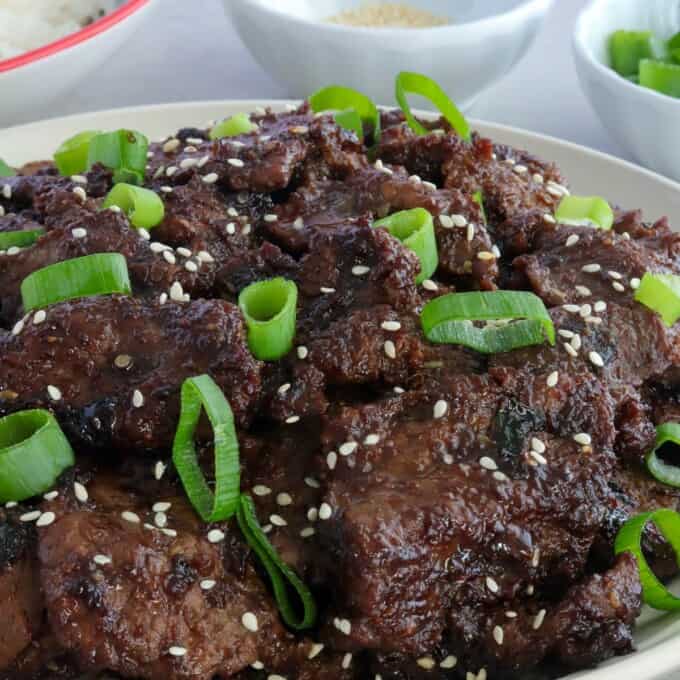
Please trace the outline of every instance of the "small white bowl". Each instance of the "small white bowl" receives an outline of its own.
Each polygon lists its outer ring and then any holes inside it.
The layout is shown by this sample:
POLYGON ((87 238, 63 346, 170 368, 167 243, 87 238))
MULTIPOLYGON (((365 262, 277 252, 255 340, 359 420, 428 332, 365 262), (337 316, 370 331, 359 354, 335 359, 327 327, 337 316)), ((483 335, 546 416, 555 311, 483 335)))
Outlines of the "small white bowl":
POLYGON ((676 0, 592 0, 579 15, 574 32, 573 43, 576 67, 583 90, 602 121, 612 135, 639 163, 676 180, 680 180, 680 100, 637 85, 621 77, 608 66, 608 38, 616 29, 651 30, 661 39, 667 39, 680 30, 680 2, 676 0))
POLYGON ((340 84, 360 90, 379 104, 394 105, 394 77, 401 70, 420 72, 434 78, 449 94, 461 109, 467 109, 479 94, 508 72, 528 50, 554 0, 412 0, 408 4, 450 19, 455 23, 429 28, 380 28, 356 27, 327 23, 326 19, 341 11, 361 6, 362 0, 223 0, 227 15, 231 17, 240 36, 257 61, 276 79, 286 84, 291 97, 304 98, 325 85, 340 84))
POLYGON ((160 4, 162 0, 117 0, 118 7, 112 12, 82 29, 53 42, 10 59, 0 60, 0 126, 22 123, 29 111, 33 118, 36 110, 48 112, 47 106, 53 98, 75 86, 79 81, 111 57, 145 20, 152 16, 152 10, 160 4))

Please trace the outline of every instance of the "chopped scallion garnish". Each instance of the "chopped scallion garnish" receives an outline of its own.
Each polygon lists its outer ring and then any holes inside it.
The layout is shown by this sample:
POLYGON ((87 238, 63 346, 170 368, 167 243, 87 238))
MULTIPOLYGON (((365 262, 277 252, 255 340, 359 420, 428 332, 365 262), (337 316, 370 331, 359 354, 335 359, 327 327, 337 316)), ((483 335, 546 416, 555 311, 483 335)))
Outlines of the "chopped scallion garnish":
POLYGON ((74 455, 71 447, 53 415, 46 410, 36 409, 15 412, 0 419, 0 502, 21 501, 42 493, 50 489, 63 471, 74 464, 74 455))
POLYGON ((438 252, 432 215, 423 208, 413 208, 413 209, 401 211, 374 222, 372 226, 378 228, 384 228, 407 247, 416 253, 420 261, 420 272, 415 280, 418 284, 427 279, 435 272, 438 265, 438 252))
POLYGON ((464 140, 470 141, 471 137, 470 127, 465 117, 459 110, 440 86, 432 79, 422 74, 407 72, 400 72, 396 78, 395 94, 398 103, 404 114, 409 125, 413 131, 420 135, 430 134, 430 130, 424 127, 413 115, 407 97, 408 93, 424 97, 432 103, 449 123, 455 132, 464 140))
POLYGON ((511 291, 494 291, 490 292, 470 292, 449 294, 436 298, 425 305, 421 313, 421 322, 424 333, 431 342, 443 344, 460 344, 485 354, 504 352, 526 346, 544 343, 547 338, 551 345, 555 345, 555 329, 551 318, 541 299, 529 292, 511 291), (475 321, 486 321, 488 325, 481 327, 473 325, 475 321))
POLYGON ((336 85, 323 88, 314 93, 309 99, 310 108, 315 112, 329 111, 340 112, 335 115, 336 122, 343 127, 356 131, 356 118, 343 114, 349 110, 355 111, 362 123, 360 127, 359 138, 363 140, 363 124, 371 130, 374 141, 378 141, 380 134, 380 113, 372 100, 362 93, 350 88, 336 85), (348 121, 352 125, 347 125, 348 121))
POLYGON ((123 255, 116 253, 102 253, 66 260, 35 271, 25 278, 21 285, 21 292, 24 309, 28 311, 71 299, 99 295, 118 293, 130 295, 131 289, 126 260, 123 255))
POLYGON ((646 461, 647 467, 652 476, 661 482, 667 485, 680 488, 680 466, 667 463, 662 460, 657 456, 657 452, 665 445, 669 443, 674 444, 676 448, 680 448, 680 423, 674 423, 670 422, 657 426, 656 431, 656 439, 654 448, 646 455, 646 461))
POLYGON ((209 375, 201 375, 184 380, 181 391, 181 411, 173 445, 173 462, 191 503, 204 521, 214 522, 228 519, 236 512, 239 501, 240 479, 239 447, 232 410, 222 391, 209 375), (198 461, 194 440, 194 434, 204 408, 213 430, 215 487, 214 494, 208 485, 198 461))
POLYGON ((212 140, 228 137, 251 133, 257 129, 257 125, 251 121, 248 113, 238 113, 218 123, 210 130, 209 137, 212 140))
POLYGON ((616 72, 625 77, 633 76, 638 74, 640 61, 654 57, 653 41, 653 34, 649 31, 636 31, 618 30, 611 35, 609 41, 609 53, 611 66, 616 72))
POLYGON ((668 327, 673 326, 680 318, 680 276, 672 274, 655 274, 645 273, 635 294, 635 300, 646 306, 659 314, 668 327))
POLYGON ((131 130, 121 129, 112 132, 97 134, 90 140, 87 161, 87 169, 91 168, 96 163, 100 163, 113 171, 114 184, 121 182, 138 185, 144 181, 147 161, 148 140, 142 133, 131 130))
POLYGON ((298 293, 295 283, 280 277, 254 283, 243 289, 239 295, 238 302, 244 316, 248 332, 248 344, 253 355, 260 360, 269 361, 281 358, 291 350, 296 329, 296 313, 298 293))
POLYGON ((0 157, 0 177, 8 177, 13 176, 17 173, 0 157))
POLYGON ((655 609, 667 611, 676 611, 680 609, 680 599, 672 594, 661 582, 653 572, 648 563, 643 552, 642 543, 643 534, 648 523, 653 523, 672 547, 676 560, 680 566, 680 514, 671 509, 661 509, 656 511, 642 513, 630 519, 621 527, 616 538, 614 548, 617 555, 626 552, 631 552, 637 561, 644 602, 655 609))
POLYGON ((680 65, 648 59, 644 59, 640 63, 639 78, 639 84, 642 86, 672 97, 680 98, 680 65))
POLYGON ((36 242, 39 237, 44 234, 44 229, 36 229, 34 230, 22 230, 6 232, 0 232, 0 250, 5 250, 11 247, 26 247, 31 245, 36 242))
POLYGON ((614 214, 608 202, 603 198, 596 196, 590 197, 569 195, 563 198, 557 208, 555 218, 557 223, 576 226, 589 226, 607 230, 611 229, 614 219, 614 214))
POLYGON ((150 229, 158 225, 164 219, 164 204, 160 197, 153 191, 125 183, 119 183, 114 186, 104 200, 101 208, 108 208, 115 205, 125 212, 134 227, 150 229))
POLYGON ((80 174, 86 171, 88 167, 88 155, 91 141, 97 135, 102 133, 96 130, 86 130, 75 135, 64 141, 57 150, 54 155, 54 161, 59 172, 65 176, 70 176, 76 174, 80 174))

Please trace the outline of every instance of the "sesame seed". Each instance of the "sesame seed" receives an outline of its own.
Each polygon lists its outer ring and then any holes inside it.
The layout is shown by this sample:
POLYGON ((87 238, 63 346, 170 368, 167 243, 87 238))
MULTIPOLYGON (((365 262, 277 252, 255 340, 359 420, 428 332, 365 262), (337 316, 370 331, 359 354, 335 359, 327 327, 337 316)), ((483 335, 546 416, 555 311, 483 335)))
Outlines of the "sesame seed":
POLYGON ((304 480, 305 484, 310 487, 316 489, 320 488, 320 484, 315 478, 311 477, 305 477, 304 480))
POLYGON ((502 482, 508 480, 508 478, 503 472, 499 471, 494 471, 492 474, 493 478, 498 481, 502 482))
POLYGON ((600 313, 606 311, 607 307, 607 303, 603 301, 598 301, 594 304, 593 308, 595 312, 600 313))
POLYGON ((152 506, 152 510, 155 512, 166 512, 172 507, 172 503, 168 502, 157 502, 152 506))
POLYGON ((631 289, 636 290, 640 287, 641 283, 641 282, 640 278, 635 277, 630 279, 630 285, 631 289))
POLYGON ((442 458, 443 462, 447 465, 452 465, 454 461, 454 459, 452 455, 448 453, 443 453, 442 458))
POLYGON ((320 643, 313 643, 308 653, 307 658, 310 660, 314 658, 324 649, 324 645, 320 643))
POLYGON ((507 158, 502 161, 503 162, 511 166, 513 166, 517 163, 516 162, 513 158, 507 158))
POLYGON ((586 273, 596 273, 600 271, 601 271, 601 265, 600 265, 596 263, 591 263, 593 264, 589 264, 582 266, 581 270, 586 273))
POLYGON ((155 253, 160 253, 166 250, 168 250, 169 247, 159 242, 152 242, 149 246, 150 250, 155 253))
POLYGON ((376 445, 379 442, 380 438, 378 434, 372 433, 371 433, 364 438, 363 443, 368 446, 376 445))
POLYGON ((304 527, 300 532, 300 537, 304 538, 308 538, 314 535, 316 530, 312 527, 304 527))
POLYGON ((187 248, 183 247, 179 247, 175 249, 177 253, 178 254, 184 257, 191 257, 192 253, 192 251, 187 248))
POLYGON ((144 404, 144 397, 140 390, 135 389, 133 392, 132 400, 132 404, 134 408, 141 408, 144 404))
POLYGON ((336 292, 336 289, 332 287, 322 287, 324 286, 320 287, 320 292, 323 294, 332 294, 336 292))
POLYGON ((166 469, 166 465, 162 461, 158 461, 154 467, 154 476, 156 480, 160 480, 164 474, 166 469))
POLYGON ((177 167, 175 166, 169 166, 166 170, 165 172, 166 176, 170 177, 176 173, 177 171, 177 167))
POLYGON ((538 613, 533 620, 532 627, 534 630, 538 630, 542 625, 544 621, 546 614, 547 613, 545 609, 541 609, 538 613))
POLYGON ((369 272, 370 272, 370 267, 362 265, 357 265, 352 268, 352 274, 356 276, 363 276, 369 272))
POLYGON ((574 337, 575 333, 569 330, 565 329, 560 329, 558 332, 559 335, 567 339, 571 339, 574 337))
POLYGON ((231 222, 226 225, 226 230, 229 235, 234 235, 236 232, 236 228, 235 223, 231 222))
POLYGON ((162 253, 163 258, 170 264, 176 264, 176 259, 173 253, 168 250, 164 250, 162 253))
POLYGON ((509 610, 505 612, 505 616, 510 619, 518 618, 516 617, 518 616, 517 612, 516 612, 512 610, 509 610))
POLYGON ((435 660, 431 657, 427 656, 419 658, 416 662, 418 666, 426 670, 430 670, 434 668, 436 664, 435 660))
POLYGON ((319 518, 322 520, 329 520, 332 515, 332 508, 328 503, 324 502, 319 506, 319 518))
POLYGON ((311 522, 316 522, 318 519, 318 509, 314 507, 311 507, 307 512, 307 519, 311 522))
POLYGON ((598 352, 594 351, 589 351, 588 357, 591 363, 595 366, 600 368, 604 367, 604 360, 598 352))
POLYGON ((573 438, 576 443, 586 446, 592 444, 592 439, 590 435, 586 433, 579 433, 575 435, 574 434, 573 438))
POLYGON ((425 279, 422 283, 423 288, 430 291, 437 291, 438 287, 436 283, 429 279, 425 279))
POLYGON ((215 261, 214 258, 209 252, 205 251, 199 251, 197 255, 197 257, 201 262, 208 263, 212 263, 215 261))
POLYGON ((466 239, 469 243, 473 240, 475 233, 475 228, 473 224, 468 224, 466 232, 466 239))
POLYGON ((331 470, 335 469, 337 462, 337 456, 336 452, 332 451, 328 453, 326 457, 326 461, 328 466, 331 470))
POLYGON ((570 313, 579 313, 581 309, 581 305, 569 304, 564 304, 562 307, 564 310, 570 313))
POLYGON ((11 246, 11 247, 7 249, 6 254, 10 256, 15 255, 21 252, 22 248, 21 248, 17 246, 11 246))
POLYGON ((585 322, 589 324, 594 324, 598 325, 602 323, 602 319, 598 317, 593 316, 589 316, 585 318, 585 322))
POLYGON ((500 588, 497 582, 491 576, 486 576, 485 583, 488 590, 493 593, 499 593, 500 588))
POLYGON ((477 259, 484 261, 489 261, 495 259, 495 257, 493 253, 488 251, 481 251, 477 253, 477 259))
POLYGON ((263 496, 268 495, 273 491, 269 487, 261 484, 253 486, 252 492, 257 496, 263 496))
POLYGON ((575 288, 576 293, 581 297, 587 297, 591 295, 591 291, 588 287, 581 285, 576 285, 575 288))
POLYGON ((293 224, 293 228, 297 230, 301 230, 304 226, 304 221, 302 217, 299 217, 294 220, 293 224))
POLYGON ((338 452, 343 456, 348 456, 352 454, 358 447, 358 443, 353 441, 349 441, 344 443, 339 447, 338 452))
POLYGON ((87 196, 86 192, 82 187, 78 186, 77 185, 73 190, 73 194, 77 196, 80 200, 84 202, 87 198, 87 196))
POLYGON ((51 512, 46 512, 41 515, 36 522, 36 527, 45 527, 51 525, 55 521, 56 517, 55 513, 50 511, 51 512))
POLYGON ((401 328, 401 323, 397 321, 385 321, 381 323, 381 328, 386 331, 391 332, 398 332, 401 328))
POLYGON ((393 386, 393 392, 398 395, 402 394, 405 392, 404 388, 403 388, 399 386, 395 386, 394 388, 393 386))
POLYGON ((180 162, 179 167, 182 169, 187 169, 193 167, 198 164, 198 159, 194 158, 185 158, 180 162))
POLYGON ((531 562, 532 567, 536 568, 539 566, 540 560, 540 550, 537 546, 533 552, 531 562))
POLYGON ((280 492, 276 497, 276 501, 278 505, 285 506, 292 504, 293 500, 290 494, 284 492, 280 492))
POLYGON ((16 323, 15 323, 12 329, 12 335, 19 335, 22 331, 24 327, 24 323, 23 320, 20 320, 16 323))
POLYGON ((280 394, 284 394, 288 391, 289 391, 291 387, 291 383, 284 383, 278 388, 277 392, 280 394))
POLYGON ((230 158, 226 160, 228 164, 234 167, 240 168, 244 167, 244 163, 241 159, 237 158, 230 158))
POLYGON ((278 215, 271 213, 269 213, 264 215, 264 221, 269 223, 276 222, 278 219, 278 215))
POLYGON ((493 635, 494 639, 499 646, 503 644, 504 638, 504 632, 501 626, 496 625, 493 630, 493 635))
POLYGON ((526 589, 526 593, 528 596, 532 596, 534 594, 535 588, 533 584, 529 584, 526 589))
POLYGON ((534 173, 532 176, 532 180, 537 183, 539 184, 543 184, 544 182, 544 176, 538 173, 534 173))
POLYGON ((546 380, 546 383, 548 387, 555 387, 557 384, 559 379, 559 375, 558 371, 552 371, 548 376, 546 380))
POLYGON ((273 514, 269 516, 270 523, 276 526, 282 527, 288 525, 287 521, 281 516, 277 514, 273 514))
POLYGON ((227 214, 231 217, 239 217, 239 213, 238 212, 235 208, 230 206, 227 210, 227 214))
POLYGON ((160 531, 165 535, 169 537, 176 537, 177 535, 177 531, 173 529, 165 528, 161 528, 160 531))
POLYGON ((54 401, 60 401, 62 398, 62 394, 59 388, 53 385, 47 385, 47 392, 50 399, 54 401))
POLYGON ((433 418, 438 419, 443 418, 446 414, 448 410, 448 403, 443 400, 439 400, 434 404, 433 411, 433 418))
POLYGON ((449 215, 443 214, 438 217, 440 225, 444 228, 451 228, 455 225, 452 219, 449 215))
POLYGON ((544 465, 548 463, 547 459, 543 456, 539 452, 535 450, 530 450, 529 455, 532 459, 538 463, 544 465))
POLYGON ((283 676, 276 674, 270 674, 267 676, 267 680, 285 680, 287 679, 283 676))
POLYGON ((532 437, 531 442, 531 448, 539 453, 544 453, 546 449, 545 444, 539 439, 535 437, 532 437))
POLYGON ((483 456, 479 461, 481 467, 490 471, 494 471, 498 469, 496 462, 491 458, 487 456, 483 456))
POLYGON ((383 345, 384 352, 388 358, 392 359, 396 359, 396 348, 394 342, 390 340, 386 340, 383 345))
POLYGON ((415 183, 420 183, 423 181, 422 180, 419 175, 414 174, 412 175, 410 175, 408 179, 412 182, 415 183))
POLYGON ((88 501, 89 496, 86 488, 81 482, 75 481, 73 485, 74 493, 77 500, 84 503, 88 501))
POLYGON ((22 522, 31 522, 37 520, 41 515, 41 510, 36 510, 34 511, 30 511, 19 516, 19 520, 22 522))
POLYGON ((46 319, 46 312, 43 310, 38 310, 35 314, 33 318, 33 323, 37 325, 43 323, 46 319))
POLYGON ((351 622, 347 619, 335 618, 333 622, 334 626, 341 632, 346 635, 350 635, 351 631, 351 622))
POLYGON ((547 187, 546 192, 555 197, 561 197, 563 196, 563 192, 549 184, 547 187))
POLYGON ((43 497, 46 501, 51 501, 57 498, 59 494, 59 492, 55 490, 44 494, 43 497))
POLYGON ((422 186, 434 192, 437 188, 436 184, 433 183, 428 181, 422 181, 422 186))
POLYGON ((137 524, 140 523, 140 519, 138 515, 131 511, 123 511, 120 516, 124 520, 128 522, 137 524))
POLYGON ((170 299, 177 302, 183 301, 183 297, 184 295, 182 285, 178 281, 174 281, 170 288, 170 299))
POLYGON ((572 345, 568 343, 563 343, 564 348, 571 357, 576 358, 578 355, 577 351, 576 351, 572 345))
POLYGON ((179 646, 171 646, 168 650, 169 655, 176 657, 181 657, 186 656, 187 652, 186 648, 179 646))
POLYGON ((218 175, 217 174, 213 172, 214 173, 209 173, 203 176, 202 178, 202 182, 206 184, 212 184, 216 183, 218 179, 218 175))
POLYGON ((518 174, 524 174, 528 172, 528 168, 526 166, 519 164, 518 164, 514 166, 513 171, 517 173, 518 174))
POLYGON ((201 581, 199 585, 202 590, 206 591, 210 590, 214 588, 216 584, 216 581, 212 579, 205 579, 201 581))
POLYGON ((210 543, 214 544, 222 542, 225 538, 224 532, 219 529, 211 529, 207 535, 207 539, 210 543))
POLYGON ((556 224, 557 222, 553 215, 549 213, 545 213, 543 216, 544 223, 545 222, 549 224, 556 224))
POLYGON ((167 524, 167 516, 165 512, 160 511, 155 513, 154 518, 154 524, 159 528, 164 528, 167 524))
POLYGON ((78 239, 83 238, 87 236, 87 232, 86 228, 78 227, 71 230, 73 237, 78 239))
POLYGON ((171 153, 177 150, 181 143, 179 139, 175 138, 171 138, 171 139, 164 143, 161 149, 166 153, 171 153))
POLYGON ((260 661, 255 661, 249 666, 255 670, 263 670, 264 668, 264 664, 260 661))
POLYGON ((455 667, 457 663, 457 656, 449 655, 443 659, 440 663, 440 667, 446 669, 451 669, 455 667))
POLYGON ((102 566, 107 565, 112 563, 111 557, 102 554, 98 554, 93 557, 93 562, 98 565, 102 566))
POLYGON ((620 280, 624 277, 619 272, 610 270, 606 273, 613 279, 616 280, 620 280))
POLYGON ((625 292, 625 288, 622 284, 617 281, 612 282, 612 287, 615 291, 620 292, 625 292))
POLYGON ((251 612, 247 612, 243 614, 241 620, 242 624, 248 631, 253 632, 257 632, 259 628, 257 618, 255 614, 251 612))
POLYGON ((565 244, 567 247, 571 247, 575 245, 579 242, 580 238, 577 234, 571 234, 567 239, 565 244))
POLYGON ((577 335, 574 336, 570 342, 571 346, 577 351, 581 349, 582 343, 581 336, 577 334, 577 335))
POLYGON ((350 667, 352 660, 352 654, 350 653, 346 653, 343 657, 342 662, 341 664, 343 669, 347 669, 350 667))

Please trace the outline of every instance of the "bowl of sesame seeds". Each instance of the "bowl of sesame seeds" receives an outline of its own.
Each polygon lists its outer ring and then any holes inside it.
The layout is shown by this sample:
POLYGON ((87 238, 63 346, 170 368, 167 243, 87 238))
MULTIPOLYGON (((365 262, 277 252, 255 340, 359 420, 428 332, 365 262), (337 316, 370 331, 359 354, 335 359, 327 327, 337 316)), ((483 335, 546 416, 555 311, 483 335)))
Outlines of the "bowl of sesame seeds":
POLYGON ((302 97, 329 83, 336 83, 359 89, 380 104, 392 103, 394 74, 402 70, 424 73, 437 80, 464 110, 470 107, 478 95, 510 71, 528 50, 554 0, 479 0, 473 3, 456 0, 410 0, 396 3, 370 0, 322 0, 313 3, 302 0, 285 0, 276 4, 260 0, 224 0, 224 6, 243 42, 263 68, 288 87, 290 97, 302 97))

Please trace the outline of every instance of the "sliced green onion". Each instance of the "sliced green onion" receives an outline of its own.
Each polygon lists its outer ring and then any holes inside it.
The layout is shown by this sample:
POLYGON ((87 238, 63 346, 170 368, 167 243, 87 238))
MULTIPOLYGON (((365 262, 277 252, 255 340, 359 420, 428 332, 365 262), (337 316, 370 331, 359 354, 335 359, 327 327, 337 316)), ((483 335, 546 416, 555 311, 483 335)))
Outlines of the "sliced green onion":
POLYGON ((354 131, 360 141, 363 141, 364 136, 363 133, 363 124, 360 116, 355 109, 347 109, 343 111, 339 111, 334 114, 334 119, 339 126, 350 131, 354 131))
POLYGON ((386 229, 406 246, 417 254, 421 265, 421 271, 415 280, 419 284, 434 273, 438 265, 438 252, 432 215, 426 210, 421 207, 408 210, 400 211, 373 223, 373 227, 386 229))
POLYGON ((123 255, 116 253, 102 253, 66 260, 37 270, 25 278, 21 285, 21 292, 24 309, 27 311, 67 300, 84 297, 117 293, 130 294, 131 289, 126 260, 123 255))
POLYGON ((216 140, 222 138, 236 136, 250 133, 257 129, 257 125, 251 121, 249 115, 245 113, 238 113, 216 124, 210 131, 209 136, 210 140, 216 140))
POLYGON ((0 157, 0 177, 8 177, 13 176, 17 173, 0 157))
POLYGON ((680 65, 676 64, 647 59, 640 61, 639 81, 640 85, 672 97, 680 98, 680 65))
POLYGON ((7 232, 0 232, 0 250, 5 250, 11 247, 26 247, 31 245, 36 242, 39 237, 44 233, 44 229, 37 229, 35 230, 22 230, 7 232))
POLYGON ((21 501, 45 492, 52 487, 61 473, 75 463, 73 451, 54 416, 46 410, 36 409, 16 412, 0 419, 0 502, 21 501))
POLYGON ((121 129, 113 132, 96 134, 90 141, 88 153, 87 168, 91 168, 95 163, 99 163, 114 171, 113 175, 114 183, 141 184, 144 180, 147 162, 148 140, 143 134, 132 130, 121 129))
MULTIPOLYGON (((315 112, 328 111, 343 111, 350 109, 356 112, 363 123, 369 127, 376 142, 380 135, 380 113, 373 101, 365 95, 351 88, 335 85, 322 88, 313 94, 309 99, 310 108, 315 112)), ((351 127, 347 128, 346 122, 348 118, 336 115, 336 122, 344 128, 356 130, 354 119, 351 127)), ((363 126, 358 138, 363 139, 363 126)))
POLYGON ((411 111, 407 98, 407 94, 419 95, 430 101, 440 112, 460 137, 469 142, 471 138, 471 132, 470 127, 466 119, 440 86, 433 80, 425 75, 409 72, 400 72, 396 78, 395 92, 397 101, 404 114, 409 125, 413 131, 420 135, 430 134, 429 130, 416 120, 411 111))
POLYGON ((125 183, 119 183, 114 186, 104 200, 101 208, 108 208, 115 205, 125 212, 133 226, 140 228, 151 229, 162 221, 165 213, 163 201, 156 193, 150 190, 125 183))
POLYGON ((675 62, 680 62, 680 32, 678 32, 669 39, 666 44, 666 48, 669 55, 675 62))
POLYGON ((65 176, 69 176, 82 173, 86 171, 88 167, 88 155, 91 141, 96 135, 101 134, 101 131, 95 130, 86 130, 75 135, 64 141, 57 150, 54 155, 54 161, 59 172, 65 176))
POLYGON ((242 493, 237 516, 238 524, 247 542, 259 558, 271 581, 275 598, 283 619, 288 626, 297 630, 307 629, 314 625, 317 613, 317 608, 313 596, 310 591, 298 576, 280 557, 275 549, 268 540, 258 521, 253 500, 247 495, 242 493), (299 600, 299 607, 301 614, 297 615, 289 594, 291 588, 299 600))
POLYGON ((647 468, 654 478, 663 483, 672 486, 680 488, 680 468, 679 466, 666 463, 657 456, 657 451, 666 444, 670 442, 680 447, 680 424, 669 422, 656 427, 656 439, 654 448, 647 454, 646 459, 647 468))
POLYGON ((625 77, 638 74, 639 64, 641 60, 655 57, 652 41, 654 35, 649 31, 634 31, 618 30, 612 34, 609 40, 609 46, 610 64, 615 71, 625 77))
POLYGON ((491 292, 472 292, 448 294, 437 298, 426 304, 421 313, 421 322, 424 333, 431 342, 443 344, 460 344, 485 354, 504 352, 521 347, 543 343, 547 338, 551 345, 555 345, 555 329, 550 316, 541 299, 532 293, 515 291, 495 291, 491 292), (484 327, 473 326, 473 321, 502 321, 511 319, 512 323, 491 324, 484 327))
POLYGON ((639 287, 634 295, 635 300, 646 306, 659 314, 668 327, 673 326, 680 318, 680 276, 671 274, 652 274, 648 272, 644 274, 639 287))
POLYGON ((620 529, 615 541, 614 550, 617 555, 628 551, 636 558, 643 592, 643 599, 646 604, 658 610, 673 611, 680 609, 680 599, 672 594, 659 580, 649 566, 643 552, 642 545, 642 539, 645 528, 650 521, 655 525, 671 546, 680 566, 680 514, 670 509, 661 509, 656 511, 642 513, 628 520, 620 529))
POLYGON ((569 195, 564 197, 559 204, 555 213, 555 219, 562 224, 578 226, 594 226, 601 229, 607 230, 611 229, 614 219, 614 214, 608 202, 603 198, 596 196, 590 197, 569 195))
POLYGON ((480 207, 484 224, 487 224, 488 221, 484 204, 483 191, 479 190, 474 192, 472 197, 473 201, 477 203, 480 207))
POLYGON ((298 293, 295 283, 280 277, 272 279, 256 282, 243 289, 239 295, 238 302, 244 316, 248 331, 248 344, 253 355, 260 360, 270 361, 279 359, 292 350, 296 327, 296 313, 298 293))
POLYGON ((240 476, 239 447, 232 410, 222 391, 209 375, 201 375, 184 380, 181 390, 181 412, 173 444, 173 462, 190 501, 203 520, 207 522, 221 521, 229 518, 237 511, 239 500, 240 476), (206 481, 198 461, 194 440, 194 434, 204 408, 214 432, 215 489, 214 494, 206 481))

